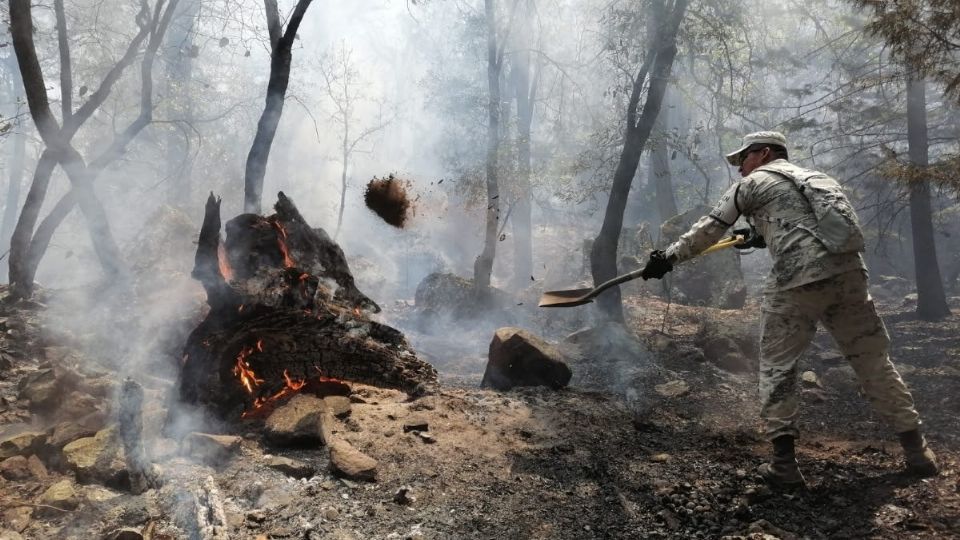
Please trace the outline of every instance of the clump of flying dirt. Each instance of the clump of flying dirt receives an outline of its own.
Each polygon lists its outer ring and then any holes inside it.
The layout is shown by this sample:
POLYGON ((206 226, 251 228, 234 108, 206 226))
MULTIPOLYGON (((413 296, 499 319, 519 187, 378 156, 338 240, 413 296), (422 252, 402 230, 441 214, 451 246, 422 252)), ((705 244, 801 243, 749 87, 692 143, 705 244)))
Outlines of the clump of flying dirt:
POLYGON ((386 222, 398 228, 403 228, 412 214, 413 206, 407 195, 407 191, 411 182, 397 178, 392 174, 385 178, 374 177, 367 185, 364 196, 365 204, 369 208, 386 222))

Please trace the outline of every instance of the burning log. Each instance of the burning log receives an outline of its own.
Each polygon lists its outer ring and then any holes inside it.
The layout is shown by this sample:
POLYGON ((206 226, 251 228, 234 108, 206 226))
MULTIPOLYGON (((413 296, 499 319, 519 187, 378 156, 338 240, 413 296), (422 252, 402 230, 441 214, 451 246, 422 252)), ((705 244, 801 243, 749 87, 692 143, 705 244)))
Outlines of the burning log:
POLYGON ((210 312, 189 337, 185 348, 179 386, 181 401, 209 407, 225 417, 240 411, 248 417, 298 392, 318 392, 333 379, 400 389, 415 395, 437 379, 435 369, 415 356, 401 332, 367 318, 381 308, 357 288, 342 250, 322 229, 311 229, 289 198, 280 192, 273 216, 242 214, 226 223, 226 240, 221 242, 220 201, 210 194, 200 235, 193 274, 207 290, 210 312))

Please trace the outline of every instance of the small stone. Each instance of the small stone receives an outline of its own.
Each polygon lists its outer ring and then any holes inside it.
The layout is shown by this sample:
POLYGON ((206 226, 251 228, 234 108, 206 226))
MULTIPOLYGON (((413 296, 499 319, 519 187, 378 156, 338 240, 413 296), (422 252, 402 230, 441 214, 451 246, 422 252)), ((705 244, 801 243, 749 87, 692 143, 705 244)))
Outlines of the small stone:
POLYGON ((11 530, 0 529, 0 540, 23 540, 23 538, 19 532, 11 530))
POLYGON ((427 421, 422 419, 412 419, 404 422, 403 428, 403 432, 406 433, 413 431, 423 432, 429 430, 429 425, 427 421))
POLYGON ((679 380, 676 380, 655 386, 655 391, 660 395, 666 397, 678 397, 688 393, 689 391, 689 386, 685 381, 679 380))
POLYGON ((261 523, 265 521, 267 516, 264 511, 258 510, 248 511, 245 516, 246 520, 255 523, 261 523))
POLYGON ((4 510, 2 514, 3 522, 17 532, 23 532, 30 524, 32 520, 33 508, 26 506, 20 506, 4 510))
POLYGON ((128 474, 124 460, 122 446, 117 438, 115 428, 107 428, 99 432, 93 437, 82 438, 74 441, 63 447, 63 454, 64 460, 68 467, 75 472, 78 481, 85 483, 94 482, 112 486, 123 483, 123 479, 127 478, 128 474))
POLYGON ((818 377, 815 372, 809 370, 802 373, 801 378, 803 384, 808 387, 813 387, 818 388, 822 387, 818 377))
POLYGON ((650 459, 652 462, 659 463, 663 463, 669 461, 671 458, 670 454, 664 453, 659 453, 651 456, 650 459))
POLYGON ((414 432, 418 438, 420 438, 423 442, 428 444, 432 444, 436 443, 436 438, 431 435, 432 434, 416 431, 418 432, 414 432))
POLYGON ((272 456, 266 459, 266 465, 271 468, 294 478, 306 478, 312 476, 315 471, 314 467, 301 461, 281 456, 272 456))
POLYGON ((326 520, 331 521, 336 520, 339 516, 339 511, 335 508, 329 507, 324 510, 323 515, 326 520))
POLYGON ((143 540, 143 535, 137 530, 132 528, 126 527, 114 531, 107 536, 111 540, 143 540))
POLYGON ((239 452, 241 438, 237 436, 211 434, 196 432, 191 432, 185 438, 181 447, 181 453, 195 460, 212 465, 223 465, 239 452))
POLYGON ((344 396, 329 396, 322 398, 333 415, 338 418, 344 418, 350 415, 352 411, 351 402, 351 398, 344 396))
POLYGON ((401 486, 395 494, 393 498, 394 502, 401 505, 408 505, 412 504, 416 501, 416 497, 413 492, 412 488, 408 486, 401 486))
POLYGON ((21 481, 30 478, 31 473, 28 467, 28 459, 22 456, 13 456, 0 462, 0 476, 8 480, 15 481, 21 481))
POLYGON ((43 480, 47 478, 49 473, 43 462, 35 455, 31 455, 27 460, 27 467, 33 477, 39 480, 43 480))
POLYGON ((339 440, 330 445, 330 454, 331 466, 335 473, 337 473, 349 479, 358 480, 366 480, 371 481, 375 480, 377 473, 378 462, 374 459, 364 454, 345 441, 339 440))
POLYGON ((61 513, 48 509, 44 507, 51 507, 63 510, 72 510, 78 507, 79 502, 73 481, 69 479, 64 479, 52 485, 40 496, 39 503, 46 506, 38 507, 38 512, 47 515, 57 515, 61 513))
POLYGON ((328 491, 333 489, 336 487, 336 483, 334 481, 330 480, 324 480, 320 485, 321 488, 328 491))

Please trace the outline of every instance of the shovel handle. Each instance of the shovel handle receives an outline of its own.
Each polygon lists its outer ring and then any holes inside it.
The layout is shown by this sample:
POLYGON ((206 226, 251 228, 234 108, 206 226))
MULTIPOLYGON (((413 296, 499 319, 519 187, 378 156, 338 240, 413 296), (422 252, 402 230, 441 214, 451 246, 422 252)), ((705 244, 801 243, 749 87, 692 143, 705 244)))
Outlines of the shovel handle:
POLYGON ((745 241, 745 237, 742 235, 737 235, 721 240, 704 250, 701 254, 702 255, 710 253, 737 245, 745 241))

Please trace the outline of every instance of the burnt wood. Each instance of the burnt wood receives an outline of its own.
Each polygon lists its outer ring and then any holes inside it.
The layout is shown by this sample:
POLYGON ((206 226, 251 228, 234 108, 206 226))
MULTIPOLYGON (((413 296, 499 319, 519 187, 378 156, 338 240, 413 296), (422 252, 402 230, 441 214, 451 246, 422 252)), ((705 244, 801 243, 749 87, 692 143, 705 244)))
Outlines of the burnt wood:
POLYGON ((417 357, 400 331, 369 319, 369 315, 380 310, 376 303, 357 289, 342 249, 321 229, 310 227, 289 198, 280 192, 273 216, 242 214, 226 223, 226 240, 221 242, 220 200, 211 194, 207 201, 192 275, 205 287, 211 311, 190 335, 185 346, 178 393, 183 402, 207 407, 225 418, 253 409, 256 401, 294 394, 288 387, 304 385, 299 391, 318 391, 325 380, 334 379, 399 389, 416 396, 437 380, 434 368, 417 357), (238 374, 238 361, 250 374, 245 387, 238 374))

